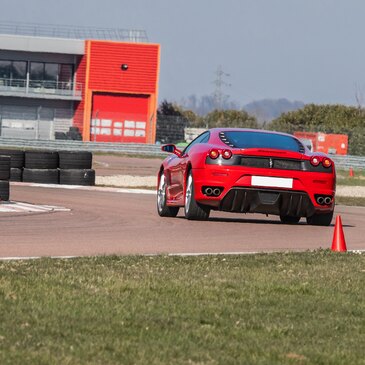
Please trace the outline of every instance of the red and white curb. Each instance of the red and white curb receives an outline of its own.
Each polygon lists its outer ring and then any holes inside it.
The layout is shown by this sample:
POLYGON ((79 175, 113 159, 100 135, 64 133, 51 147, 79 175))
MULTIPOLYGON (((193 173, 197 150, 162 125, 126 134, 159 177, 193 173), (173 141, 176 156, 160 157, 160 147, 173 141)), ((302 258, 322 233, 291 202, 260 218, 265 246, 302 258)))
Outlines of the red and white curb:
POLYGON ((63 212, 70 211, 70 209, 68 208, 56 206, 44 205, 29 204, 29 203, 10 201, 5 201, 7 202, 1 202, 0 207, 0 213, 32 213, 36 212, 38 213, 59 212, 63 212))

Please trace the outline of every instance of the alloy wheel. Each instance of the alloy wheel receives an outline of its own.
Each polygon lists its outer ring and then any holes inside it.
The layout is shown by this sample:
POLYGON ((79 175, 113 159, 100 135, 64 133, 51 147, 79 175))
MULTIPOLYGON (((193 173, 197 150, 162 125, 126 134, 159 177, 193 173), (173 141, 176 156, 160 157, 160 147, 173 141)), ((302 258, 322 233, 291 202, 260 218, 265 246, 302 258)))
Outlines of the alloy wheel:
POLYGON ((185 211, 188 212, 191 203, 192 193, 192 178, 191 174, 189 174, 187 182, 185 197, 185 211))
POLYGON ((164 174, 162 174, 160 178, 160 181, 157 194, 157 202, 159 211, 161 212, 165 205, 166 199, 166 183, 164 174))

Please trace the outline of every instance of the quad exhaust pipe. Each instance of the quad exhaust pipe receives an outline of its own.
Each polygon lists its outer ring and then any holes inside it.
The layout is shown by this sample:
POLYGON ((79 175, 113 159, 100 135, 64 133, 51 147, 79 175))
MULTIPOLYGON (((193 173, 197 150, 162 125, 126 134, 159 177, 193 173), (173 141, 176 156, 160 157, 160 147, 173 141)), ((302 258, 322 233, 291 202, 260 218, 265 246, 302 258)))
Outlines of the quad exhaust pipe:
POLYGON ((332 201, 333 200, 329 197, 325 197, 324 199, 324 203, 327 205, 329 205, 332 201))
POLYGON ((324 196, 318 195, 317 197, 316 195, 316 200, 317 204, 322 205, 330 205, 332 202, 332 197, 330 196, 324 196))
POLYGON ((217 197, 222 193, 223 189, 224 188, 214 187, 203 187, 203 193, 208 196, 215 196, 217 197))
POLYGON ((317 202, 319 205, 323 205, 324 203, 324 198, 321 196, 317 198, 317 202))

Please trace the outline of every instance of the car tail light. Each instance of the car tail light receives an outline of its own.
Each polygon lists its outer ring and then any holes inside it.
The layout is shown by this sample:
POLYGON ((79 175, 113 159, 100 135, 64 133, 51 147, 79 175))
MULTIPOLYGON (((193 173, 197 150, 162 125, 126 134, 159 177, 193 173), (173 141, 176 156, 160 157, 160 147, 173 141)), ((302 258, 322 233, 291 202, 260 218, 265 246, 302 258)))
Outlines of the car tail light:
POLYGON ((232 157, 232 153, 231 150, 223 150, 222 153, 222 157, 225 159, 230 159, 232 157))
POLYGON ((332 161, 328 158, 324 158, 322 161, 322 165, 326 168, 327 168, 331 167, 332 163, 332 161))
POLYGON ((320 158, 318 156, 314 156, 310 159, 310 163, 314 166, 318 166, 320 163, 320 158))
POLYGON ((217 159, 219 156, 219 151, 216 149, 212 149, 211 151, 210 149, 209 156, 212 159, 217 159))

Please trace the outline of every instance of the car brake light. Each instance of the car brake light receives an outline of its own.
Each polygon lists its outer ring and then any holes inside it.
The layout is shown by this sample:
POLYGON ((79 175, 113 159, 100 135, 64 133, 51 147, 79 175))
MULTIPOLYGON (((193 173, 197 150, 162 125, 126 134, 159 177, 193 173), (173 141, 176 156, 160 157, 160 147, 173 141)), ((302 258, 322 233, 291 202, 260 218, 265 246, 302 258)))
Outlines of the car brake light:
POLYGON ((222 157, 225 159, 230 159, 232 157, 232 153, 231 150, 223 150, 222 153, 222 157))
POLYGON ((212 159, 217 159, 219 156, 219 151, 216 149, 212 149, 211 151, 210 149, 209 156, 212 159))
POLYGON ((331 167, 332 163, 332 161, 328 158, 324 158, 322 161, 322 165, 326 168, 327 168, 331 167))
POLYGON ((320 163, 320 158, 316 156, 314 156, 310 159, 310 163, 314 166, 318 166, 320 163))

